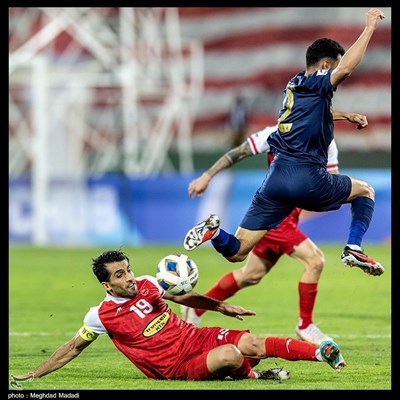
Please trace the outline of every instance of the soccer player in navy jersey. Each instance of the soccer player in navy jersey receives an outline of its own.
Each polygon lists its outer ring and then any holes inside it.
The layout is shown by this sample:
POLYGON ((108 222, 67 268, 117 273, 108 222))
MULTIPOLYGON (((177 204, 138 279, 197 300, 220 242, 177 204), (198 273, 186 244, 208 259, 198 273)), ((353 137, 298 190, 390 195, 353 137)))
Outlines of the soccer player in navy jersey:
POLYGON ((104 252, 93 260, 92 267, 94 273, 106 292, 105 298, 98 306, 90 308, 84 319, 84 323, 73 338, 57 349, 51 356, 32 371, 24 374, 11 376, 10 386, 21 389, 21 382, 42 377, 61 368, 75 358, 101 334, 107 334, 119 351, 123 354, 146 376, 153 379, 196 380, 206 380, 223 379, 228 376, 234 379, 270 379, 281 380, 288 379, 289 373, 281 368, 275 368, 259 371, 253 369, 262 359, 278 357, 290 361, 304 360, 316 362, 325 362, 336 371, 340 371, 346 365, 338 345, 332 340, 326 340, 318 346, 291 338, 267 337, 255 336, 248 330, 236 330, 217 327, 206 327, 200 328, 182 320, 173 312, 164 299, 191 307, 197 307, 215 311, 242 320, 244 316, 256 315, 254 311, 207 297, 192 291, 184 295, 170 295, 159 285, 154 277, 147 275, 135 278, 127 255, 117 249, 104 252))
POLYGON ((379 276, 385 271, 381 264, 365 254, 361 248, 362 239, 370 224, 375 204, 375 193, 370 184, 362 180, 341 174, 333 175, 326 171, 328 146, 333 140, 332 98, 339 84, 350 76, 362 59, 379 20, 384 18, 383 11, 372 7, 365 15, 365 28, 359 37, 346 52, 341 45, 332 39, 324 38, 318 39, 306 49, 306 68, 289 81, 284 92, 283 106, 278 115, 278 130, 269 136, 268 140, 274 159, 270 166, 268 174, 254 196, 251 204, 234 235, 228 233, 219 227, 220 223, 219 217, 212 213, 208 218, 189 230, 184 239, 185 250, 193 250, 210 238, 215 249, 231 262, 243 261, 257 242, 271 229, 276 229, 285 218, 297 207, 310 211, 322 212, 339 209, 345 203, 351 203, 351 221, 348 239, 341 256, 342 263, 352 267, 357 267, 369 275, 379 276))
MULTIPOLYGON (((295 330, 299 338, 317 346, 323 341, 330 338, 313 322, 313 312, 317 297, 319 282, 324 267, 325 259, 322 251, 298 226, 302 209, 296 207, 281 223, 277 229, 269 230, 251 251, 245 265, 223 275, 204 295, 220 300, 226 300, 242 289, 259 283, 275 266, 281 257, 285 254, 298 261, 304 267, 298 285, 298 320, 295 330)), ((267 168, 273 159, 267 138, 279 128, 275 125, 267 127, 250 135, 244 142, 223 154, 210 168, 188 185, 188 193, 190 197, 200 197, 207 189, 214 176, 247 157, 262 153, 266 154, 267 168)), ((367 117, 361 114, 350 112, 333 111, 333 120, 346 120, 354 124, 357 129, 365 129, 368 125, 367 117)), ((339 174, 338 150, 334 138, 328 147, 327 172, 339 174)), ((181 305, 182 318, 187 321, 199 326, 201 321, 201 317, 207 310, 189 308, 181 305)))

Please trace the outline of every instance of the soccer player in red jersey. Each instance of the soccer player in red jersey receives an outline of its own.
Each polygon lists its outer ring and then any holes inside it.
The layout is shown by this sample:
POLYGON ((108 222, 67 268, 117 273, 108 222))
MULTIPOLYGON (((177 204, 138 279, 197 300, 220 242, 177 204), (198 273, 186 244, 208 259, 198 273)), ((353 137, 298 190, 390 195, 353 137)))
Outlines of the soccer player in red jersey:
POLYGON ((228 376, 234 379, 287 379, 290 373, 278 367, 259 372, 253 369, 261 359, 278 357, 290 361, 304 360, 318 362, 325 362, 338 372, 346 365, 338 345, 332 340, 325 341, 319 346, 291 338, 265 337, 254 336, 247 330, 235 330, 218 327, 198 327, 184 321, 174 314, 164 299, 188 306, 217 311, 240 320, 245 316, 256 315, 253 311, 204 296, 192 291, 186 294, 177 296, 170 295, 159 286, 155 278, 147 275, 135 278, 127 255, 120 251, 110 250, 93 259, 92 268, 94 273, 106 292, 105 299, 97 306, 90 309, 84 318, 83 325, 72 339, 60 347, 45 361, 32 371, 25 374, 12 376, 12 383, 16 388, 21 382, 42 377, 61 368, 75 358, 101 334, 107 334, 121 353, 149 378, 156 379, 191 380, 202 380, 223 379, 228 376))

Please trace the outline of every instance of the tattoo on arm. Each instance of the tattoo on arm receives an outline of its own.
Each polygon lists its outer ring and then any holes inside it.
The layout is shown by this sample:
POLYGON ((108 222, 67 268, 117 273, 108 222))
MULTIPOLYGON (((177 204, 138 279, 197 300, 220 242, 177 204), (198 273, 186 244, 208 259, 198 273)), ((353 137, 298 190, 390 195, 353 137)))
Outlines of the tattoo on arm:
POLYGON ((217 160, 207 172, 211 177, 215 176, 219 172, 224 169, 226 169, 230 167, 239 161, 251 155, 252 155, 251 149, 247 141, 245 141, 240 145, 232 149, 227 152, 217 160))

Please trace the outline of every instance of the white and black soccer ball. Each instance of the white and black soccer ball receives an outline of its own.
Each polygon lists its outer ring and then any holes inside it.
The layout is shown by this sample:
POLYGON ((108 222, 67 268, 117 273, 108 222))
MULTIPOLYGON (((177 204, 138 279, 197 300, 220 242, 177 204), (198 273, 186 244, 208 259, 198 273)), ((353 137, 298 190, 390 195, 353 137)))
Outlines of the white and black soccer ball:
POLYGON ((160 286, 169 293, 173 295, 181 295, 189 292, 196 286, 199 276, 199 272, 196 263, 185 254, 171 254, 160 260, 157 269, 156 277, 160 286))

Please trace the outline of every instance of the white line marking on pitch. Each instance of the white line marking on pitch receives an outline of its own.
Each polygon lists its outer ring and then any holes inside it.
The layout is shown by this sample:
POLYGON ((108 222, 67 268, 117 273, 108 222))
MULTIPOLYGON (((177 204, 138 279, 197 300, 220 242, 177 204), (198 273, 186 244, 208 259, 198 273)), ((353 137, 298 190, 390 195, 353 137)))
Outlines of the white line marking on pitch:
MULTIPOLYGON (((21 337, 36 336, 62 336, 60 335, 68 336, 72 336, 77 332, 18 332, 9 332, 9 336, 17 336, 21 337)), ((361 336, 358 334, 335 334, 329 333, 332 337, 338 338, 355 339, 361 336)), ((391 338, 391 333, 387 334, 370 334, 362 335, 362 337, 371 339, 386 338, 391 338)), ((296 337, 296 335, 294 334, 283 333, 285 334, 270 333, 266 334, 264 333, 259 336, 271 337, 269 336, 288 337, 296 337)))

